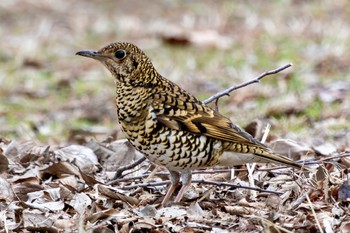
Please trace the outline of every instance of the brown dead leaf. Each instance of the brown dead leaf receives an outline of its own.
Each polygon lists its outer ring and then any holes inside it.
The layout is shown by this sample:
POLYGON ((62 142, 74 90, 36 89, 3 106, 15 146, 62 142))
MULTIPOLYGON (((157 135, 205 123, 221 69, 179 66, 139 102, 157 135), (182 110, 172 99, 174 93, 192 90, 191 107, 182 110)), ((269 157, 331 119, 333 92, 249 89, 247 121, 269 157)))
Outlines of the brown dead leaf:
POLYGON ((12 190, 11 185, 8 181, 0 177, 0 200, 3 200, 7 202, 12 202, 14 199, 14 194, 12 190))
POLYGON ((343 233, 348 232, 350 232, 350 221, 345 221, 347 222, 343 222, 340 227, 339 230, 340 228, 340 232, 345 232, 343 233))
POLYGON ((28 200, 28 195, 26 194, 33 192, 42 190, 43 188, 42 186, 38 184, 26 183, 17 183, 13 185, 13 190, 16 195, 17 198, 22 201, 25 202, 28 200))
POLYGON ((8 160, 3 153, 3 151, 1 147, 0 150, 0 173, 6 172, 8 169, 9 162, 8 160))
POLYGON ((346 156, 348 157, 344 157, 340 158, 341 163, 345 166, 345 167, 350 168, 350 156, 346 156))
POLYGON ((81 190, 80 183, 79 185, 78 178, 74 175, 67 175, 59 179, 60 184, 65 187, 65 188, 69 190, 69 192, 74 192, 80 190, 81 190))
POLYGON ((30 166, 25 169, 20 169, 16 170, 17 174, 19 174, 20 175, 15 175, 11 178, 11 182, 20 183, 27 183, 38 184, 40 183, 39 172, 39 167, 37 166, 30 166))
POLYGON ((27 163, 31 161, 34 161, 41 158, 41 156, 43 156, 48 153, 49 147, 50 146, 41 146, 34 142, 35 141, 31 141, 19 142, 14 140, 8 145, 4 151, 4 155, 8 158, 16 162, 17 161, 21 163, 27 163))
POLYGON ((120 167, 132 163, 132 161, 139 159, 142 155, 136 151, 134 147, 125 139, 121 139, 123 140, 118 140, 106 145, 100 144, 102 143, 90 142, 89 141, 88 146, 93 149, 99 160, 102 166, 108 171, 116 171, 120 167))
POLYGON ((58 162, 44 169, 40 170, 41 177, 49 175, 49 176, 53 176, 61 178, 66 176, 67 174, 70 175, 74 175, 79 176, 80 174, 78 168, 68 162, 58 162))
POLYGON ((155 230, 161 226, 156 226, 152 220, 150 219, 146 219, 148 220, 144 219, 146 220, 136 222, 133 227, 132 230, 133 231, 137 231, 135 232, 142 231, 148 231, 155 230))
POLYGON ((86 216, 86 220, 92 223, 94 223, 98 221, 99 220, 111 217, 117 214, 118 212, 117 210, 113 209, 108 209, 106 210, 100 211, 92 214, 87 217, 86 216))
POLYGON ((40 197, 33 202, 28 202, 23 203, 23 206, 28 207, 35 209, 37 209, 43 212, 52 211, 63 210, 64 206, 64 202, 60 200, 59 201, 51 202, 46 202, 46 201, 41 199, 40 197))
POLYGON ((89 175, 84 172, 83 172, 79 169, 80 174, 83 179, 86 183, 87 185, 92 186, 98 183, 101 183, 99 182, 93 177, 89 175))
POLYGON ((252 209, 248 207, 236 206, 224 206, 222 210, 227 213, 231 214, 232 215, 248 215, 252 213, 252 209))
POLYGON ((114 199, 119 200, 120 200, 134 206, 135 204, 136 206, 139 202, 139 200, 138 199, 134 197, 128 196, 119 192, 114 189, 113 188, 102 185, 98 185, 97 187, 98 190, 101 194, 114 199))
POLYGON ((94 166, 98 164, 98 161, 96 156, 93 151, 89 148, 84 146, 78 145, 72 145, 56 150, 54 152, 57 157, 63 159, 61 160, 69 162, 75 165, 81 169, 84 169, 85 166, 89 166, 93 165, 94 166))
POLYGON ((122 224, 122 226, 120 230, 120 233, 127 233, 131 232, 132 222, 128 222, 130 223, 126 223, 122 224))

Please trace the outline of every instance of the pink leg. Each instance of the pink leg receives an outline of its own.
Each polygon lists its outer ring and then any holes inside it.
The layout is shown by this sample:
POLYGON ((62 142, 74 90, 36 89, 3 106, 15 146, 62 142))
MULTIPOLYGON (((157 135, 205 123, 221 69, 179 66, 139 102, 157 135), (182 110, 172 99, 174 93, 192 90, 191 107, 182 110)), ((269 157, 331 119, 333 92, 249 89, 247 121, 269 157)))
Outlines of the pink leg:
POLYGON ((164 207, 167 203, 171 197, 173 193, 179 184, 180 178, 180 177, 179 173, 175 171, 170 171, 169 169, 171 184, 161 204, 162 207, 164 207))
POLYGON ((180 202, 183 196, 183 195, 189 186, 190 186, 192 178, 192 175, 190 170, 184 170, 183 172, 182 170, 181 176, 182 182, 182 186, 175 199, 175 203, 176 203, 180 202))

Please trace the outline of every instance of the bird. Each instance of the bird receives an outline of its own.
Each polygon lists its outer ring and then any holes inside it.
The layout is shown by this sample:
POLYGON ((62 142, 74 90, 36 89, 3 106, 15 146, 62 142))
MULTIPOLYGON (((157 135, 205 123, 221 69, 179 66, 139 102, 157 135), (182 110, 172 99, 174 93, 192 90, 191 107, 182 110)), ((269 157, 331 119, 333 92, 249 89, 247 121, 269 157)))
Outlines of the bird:
POLYGON ((124 42, 116 42, 108 45, 98 50, 82 50, 75 54, 93 59, 100 62, 107 68, 114 78, 116 93, 115 102, 118 122, 128 141, 151 162, 164 167, 168 169, 171 183, 161 203, 163 207, 167 205, 176 189, 180 184, 180 177, 182 185, 173 202, 179 203, 191 183, 193 169, 206 168, 216 166, 234 166, 249 163, 271 163, 280 164, 300 169, 302 165, 288 158, 275 153, 265 145, 243 130, 228 118, 201 101, 181 87, 158 73, 151 60, 142 50, 132 43, 124 42))

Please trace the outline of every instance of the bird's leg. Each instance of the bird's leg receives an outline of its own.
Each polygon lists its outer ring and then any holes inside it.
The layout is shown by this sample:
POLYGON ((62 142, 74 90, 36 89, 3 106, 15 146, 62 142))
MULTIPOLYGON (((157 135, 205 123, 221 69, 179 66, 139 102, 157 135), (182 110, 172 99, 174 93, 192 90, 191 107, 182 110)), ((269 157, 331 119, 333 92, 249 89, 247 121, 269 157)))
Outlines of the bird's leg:
POLYGON ((175 199, 175 203, 176 203, 180 202, 183 196, 183 195, 189 186, 190 186, 192 178, 192 174, 190 170, 185 170, 181 173, 182 185, 182 186, 175 199))
POLYGON ((178 172, 169 170, 170 176, 171 184, 161 204, 162 207, 164 207, 171 197, 173 193, 179 184, 180 178, 180 176, 178 172))

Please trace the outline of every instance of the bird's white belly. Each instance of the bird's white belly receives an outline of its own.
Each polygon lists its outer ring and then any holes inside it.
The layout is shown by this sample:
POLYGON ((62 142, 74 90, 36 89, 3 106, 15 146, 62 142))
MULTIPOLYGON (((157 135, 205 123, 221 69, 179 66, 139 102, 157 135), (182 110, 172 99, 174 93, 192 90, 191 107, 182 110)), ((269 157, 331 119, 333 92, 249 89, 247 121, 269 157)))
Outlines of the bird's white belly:
POLYGON ((213 143, 213 145, 205 144, 206 140, 210 140, 206 136, 188 135, 183 135, 176 130, 169 130, 168 132, 159 134, 157 138, 157 143, 153 143, 147 146, 141 144, 142 140, 136 140, 131 143, 137 148, 151 161, 160 165, 165 166, 171 170, 177 171, 181 171, 185 169, 193 169, 207 167, 216 164, 217 153, 221 153, 222 146, 221 142, 213 143), (185 142, 190 139, 191 143, 185 142), (209 161, 210 157, 215 159, 209 161), (208 145, 205 148, 204 145, 208 145), (210 156, 207 154, 213 154, 210 156))
POLYGON ((247 163, 263 163, 267 161, 263 159, 263 158, 253 154, 248 154, 232 152, 224 152, 220 157, 219 161, 217 165, 222 166, 230 166, 243 165, 247 163))

